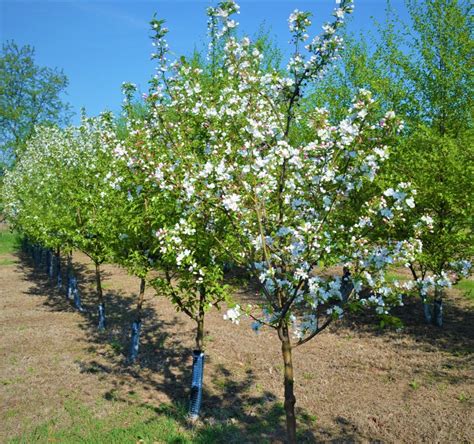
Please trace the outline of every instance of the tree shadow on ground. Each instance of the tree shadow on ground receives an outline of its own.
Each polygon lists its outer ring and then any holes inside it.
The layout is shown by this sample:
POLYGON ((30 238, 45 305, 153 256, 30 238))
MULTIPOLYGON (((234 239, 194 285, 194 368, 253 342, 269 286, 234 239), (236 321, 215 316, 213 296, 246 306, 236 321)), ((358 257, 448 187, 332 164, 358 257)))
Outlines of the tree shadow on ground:
MULTIPOLYGON (((140 358, 136 364, 131 365, 126 361, 130 338, 130 324, 134 319, 135 295, 119 291, 106 291, 107 330, 98 331, 97 302, 94 289, 95 276, 93 271, 84 264, 74 263, 74 270, 79 282, 84 310, 81 314, 84 321, 79 325, 87 334, 86 339, 91 357, 76 362, 81 372, 96 374, 99 379, 107 378, 113 387, 103 395, 105 400, 133 403, 155 409, 156 413, 172 415, 187 429, 192 429, 197 443, 253 443, 284 443, 286 434, 284 409, 274 393, 260 389, 256 390, 256 376, 251 368, 238 375, 224 365, 208 365, 213 363, 212 356, 206 355, 206 380, 203 392, 202 419, 198 424, 190 424, 185 413, 190 391, 191 371, 191 350, 182 345, 195 333, 176 317, 164 319, 151 306, 143 310, 144 321, 140 345, 140 358), (159 404, 140 401, 141 396, 135 396, 139 390, 141 395, 148 392, 153 399, 157 393, 164 394, 174 404, 170 406, 163 402, 159 404)), ((44 306, 53 311, 77 311, 65 294, 65 290, 58 290, 43 269, 35 268, 29 257, 23 253, 19 253, 19 270, 32 285, 26 292, 32 296, 46 296, 44 306)), ((315 416, 297 408, 299 442, 356 442, 361 439, 352 423, 335 421, 335 430, 325 430, 318 427, 315 416)))
MULTIPOLYGON (((214 443, 249 443, 262 444, 266 443, 279 444, 286 443, 285 413, 283 405, 273 393, 267 391, 256 394, 252 391, 256 378, 251 370, 247 371, 244 380, 236 380, 225 366, 218 366, 214 369, 212 377, 225 375, 225 383, 219 382, 220 391, 216 393, 212 388, 204 388, 201 418, 196 422, 191 422, 186 414, 187 408, 188 393, 183 384, 189 382, 190 375, 185 371, 172 383, 155 384, 154 388, 161 391, 173 391, 173 405, 164 403, 158 406, 140 402, 135 402, 126 396, 119 396, 117 391, 112 391, 105 394, 105 399, 151 409, 159 415, 165 415, 180 423, 183 428, 193 432, 193 443, 209 444, 214 443)), ((327 430, 319 427, 315 417, 297 407, 298 429, 298 443, 305 443, 351 443, 360 442, 364 437, 358 433, 356 425, 343 418, 335 418, 336 429, 327 430)), ((145 423, 152 423, 155 419, 149 419, 145 423)))
MULTIPOLYGON (((392 309, 390 314, 400 319, 403 327, 397 331, 415 339, 417 347, 421 347, 426 351, 437 350, 446 351, 456 356, 462 356, 474 353, 474 306, 468 304, 462 297, 451 294, 443 299, 444 320, 442 328, 434 325, 429 325, 424 322, 423 308, 419 296, 404 296, 404 306, 392 309)), ((366 311, 362 313, 347 313, 344 319, 331 327, 331 331, 337 332, 338 326, 353 330, 357 333, 384 336, 393 339, 394 333, 397 327, 380 328, 380 318, 372 312, 366 311)), ((243 270, 236 267, 225 275, 231 282, 235 282, 239 289, 235 296, 242 305, 259 303, 259 287, 255 280, 249 280, 248 274, 243 270)))
MULTIPOLYGON (((83 321, 79 327, 87 332, 87 340, 92 344, 89 350, 99 354, 106 355, 101 345, 106 344, 110 345, 108 354, 115 356, 115 361, 126 366, 127 362, 132 322, 136 319, 136 294, 115 290, 103 289, 106 318, 106 330, 98 330, 99 317, 98 312, 98 300, 95 288, 95 271, 83 263, 77 262, 73 263, 73 273, 77 277, 79 292, 81 296, 81 305, 83 310, 79 311, 74 305, 74 301, 67 297, 66 286, 66 264, 62 264, 63 287, 59 290, 56 284, 56 279, 51 280, 48 276, 44 267, 35 267, 27 255, 19 253, 18 269, 23 275, 25 280, 33 284, 25 293, 31 296, 47 296, 42 305, 52 311, 78 312, 82 317, 83 321)), ((156 371, 156 359, 150 360, 146 358, 153 356, 155 349, 161 349, 163 344, 168 338, 167 328, 171 326, 179 326, 180 322, 176 317, 166 321, 160 318, 153 308, 145 306, 141 311, 141 317, 143 321, 140 343, 140 366, 156 371)), ((103 282, 112 276, 111 272, 102 271, 103 282)))
POLYGON ((460 296, 447 296, 443 302, 444 318, 442 327, 424 323, 423 309, 419 298, 414 296, 406 296, 404 300, 404 306, 392 309, 390 313, 401 321, 401 325, 381 327, 379 318, 374 313, 354 314, 348 314, 342 322, 342 327, 349 328, 360 334, 370 334, 385 337, 391 341, 405 337, 415 339, 412 345, 403 343, 403 347, 414 347, 427 352, 436 351, 442 351, 450 353, 455 357, 468 356, 474 354, 474 308, 465 303, 460 296))

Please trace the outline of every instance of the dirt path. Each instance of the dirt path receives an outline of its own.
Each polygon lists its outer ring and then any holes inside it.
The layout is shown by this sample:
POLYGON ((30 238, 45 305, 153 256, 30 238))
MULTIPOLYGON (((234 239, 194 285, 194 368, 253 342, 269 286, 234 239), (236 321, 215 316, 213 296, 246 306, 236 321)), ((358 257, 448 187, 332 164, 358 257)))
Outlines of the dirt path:
MULTIPOLYGON (((52 418, 60 425, 67 426, 68 402, 80 402, 92 409, 97 416, 107 416, 121 399, 159 406, 163 402, 186 402, 190 377, 190 352, 193 347, 193 325, 164 299, 155 297, 148 290, 140 362, 135 366, 126 366, 125 359, 135 296, 140 283, 117 267, 105 266, 105 285, 109 326, 105 333, 97 333, 92 267, 82 255, 76 255, 75 263, 81 274, 80 284, 86 313, 78 313, 60 292, 52 288, 44 273, 33 270, 30 262, 20 256, 4 255, 0 269, 0 443, 26 432, 52 418)), ((301 428, 305 429, 307 442, 465 443, 474 442, 473 308, 461 296, 453 294, 446 309, 446 327, 440 330, 418 324, 421 314, 417 303, 410 307, 413 314, 405 318, 406 328, 400 332, 380 332, 368 324, 356 330, 350 327, 350 320, 295 351, 297 403, 301 428)), ((235 442, 246 442, 247 431, 259 429, 262 437, 280 443, 284 432, 279 344, 272 332, 261 332, 257 337, 246 323, 237 326, 224 322, 220 313, 210 312, 206 327, 207 354, 203 410, 206 422, 215 423, 233 421, 242 432, 235 442)))

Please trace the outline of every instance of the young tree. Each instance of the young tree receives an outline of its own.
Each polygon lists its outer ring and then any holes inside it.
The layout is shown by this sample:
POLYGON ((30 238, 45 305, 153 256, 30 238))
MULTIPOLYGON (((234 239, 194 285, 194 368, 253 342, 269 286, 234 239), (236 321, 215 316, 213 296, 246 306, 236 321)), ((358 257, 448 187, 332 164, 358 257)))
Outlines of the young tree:
POLYGON ((96 290, 98 299, 98 326, 101 330, 106 328, 105 307, 105 300, 102 287, 101 265, 105 262, 110 255, 110 218, 117 204, 114 194, 108 184, 108 176, 114 168, 114 157, 108 145, 103 143, 102 135, 107 129, 107 121, 111 120, 105 115, 98 118, 83 118, 81 126, 76 129, 73 136, 74 146, 77 151, 74 153, 79 162, 73 165, 67 165, 66 169, 69 181, 67 189, 68 196, 63 192, 64 198, 68 199, 68 203, 75 215, 75 230, 72 237, 74 246, 83 252, 93 261, 95 269, 96 290))
MULTIPOLYGON (((223 225, 209 219, 205 208, 199 207, 193 199, 189 199, 189 194, 193 187, 185 167, 185 158, 192 152, 202 152, 202 141, 198 124, 185 107, 189 103, 184 94, 185 84, 190 78, 181 75, 181 71, 189 73, 191 77, 203 74, 198 57, 193 57, 189 63, 183 58, 174 65, 176 76, 168 76, 167 71, 170 67, 166 57, 168 52, 165 37, 167 31, 161 20, 153 19, 152 26, 156 51, 154 57, 159 62, 159 73, 151 83, 151 89, 147 99, 147 107, 151 112, 143 119, 136 119, 133 113, 127 112, 128 137, 115 145, 116 160, 127 166, 128 172, 121 173, 120 187, 128 192, 130 201, 146 208, 140 217, 139 224, 146 223, 145 236, 152 232, 154 239, 147 239, 147 254, 158 273, 150 282, 158 293, 169 298, 176 308, 195 322, 196 328, 190 411, 190 416, 195 419, 199 414, 202 392, 202 376, 204 355, 205 313, 228 297, 227 287, 223 284, 223 260, 217 254, 216 239, 223 240, 226 236, 223 225), (184 140, 192 141, 191 145, 183 145, 184 140)), ((132 249, 135 254, 141 254, 136 244, 132 249)))
MULTIPOLYGON (((150 96, 156 101, 154 125, 144 130, 145 134, 154 130, 160 135, 151 145, 154 159, 140 160, 139 167, 150 169, 149 180, 155 181, 160 193, 168 193, 176 216, 157 234, 163 243, 161 252, 184 290, 182 294, 174 292, 173 279, 167 276, 158 280, 179 308, 193 316, 189 308, 200 307, 201 286, 215 288, 221 294, 220 270, 212 271, 226 256, 248 269, 261 285, 261 300, 256 307, 241 309, 237 304, 225 316, 236 323, 243 312, 255 320, 255 329, 265 326, 274 329, 281 344, 284 367, 285 407, 289 442, 296 442, 296 421, 292 349, 309 341, 352 306, 372 306, 381 314, 386 314, 390 305, 400 303, 400 290, 385 280, 385 269, 390 264, 409 261, 418 248, 418 243, 389 239, 390 228, 395 229, 405 210, 415 205, 407 183, 383 193, 372 184, 380 166, 391 152, 387 145, 399 124, 393 112, 374 124, 374 105, 369 92, 361 91, 338 126, 330 126, 326 110, 300 107, 308 89, 337 55, 342 41, 335 33, 352 7, 351 1, 342 1, 334 13, 335 22, 323 26, 324 34, 307 43, 310 13, 295 11, 289 19, 294 51, 286 71, 272 70, 257 46, 246 37, 237 40, 234 32, 237 24, 230 16, 240 10, 234 1, 224 1, 208 11, 211 34, 208 72, 194 67, 183 59, 171 65, 171 75, 161 76, 150 96), (344 277, 330 276, 330 268, 343 263, 346 268, 344 277)), ((168 69, 162 23, 155 23, 159 37, 157 55, 164 73, 168 69)))
POLYGON ((156 190, 141 169, 133 165, 137 155, 143 156, 142 150, 147 149, 141 131, 144 127, 151 109, 146 102, 139 102, 135 99, 136 89, 135 85, 125 82, 122 87, 125 97, 122 116, 109 123, 109 128, 102 135, 103 142, 114 154, 114 161, 107 176, 107 185, 114 195, 115 206, 110 213, 109 247, 113 261, 127 269, 129 273, 141 279, 132 325, 131 344, 128 358, 130 363, 134 363, 138 357, 142 319, 142 310, 145 299, 145 291, 149 272, 157 266, 157 258, 153 253, 157 248, 156 230, 162 226, 163 222, 161 212, 155 208, 161 206, 162 200, 156 194, 156 190), (134 156, 129 158, 123 154, 134 149, 134 156))

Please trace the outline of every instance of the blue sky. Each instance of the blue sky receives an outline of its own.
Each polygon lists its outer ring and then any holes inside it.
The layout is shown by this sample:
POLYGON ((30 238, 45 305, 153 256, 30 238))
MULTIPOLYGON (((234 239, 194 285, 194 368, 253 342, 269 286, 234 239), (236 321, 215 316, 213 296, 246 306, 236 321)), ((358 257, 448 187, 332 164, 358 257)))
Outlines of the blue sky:
MULTIPOLYGON (((70 81, 66 98, 73 108, 77 122, 80 108, 85 107, 88 114, 95 115, 106 109, 118 111, 122 100, 120 89, 122 82, 129 81, 138 84, 145 92, 148 79, 154 74, 154 64, 150 61, 151 45, 148 22, 154 13, 165 19, 170 30, 168 41, 173 52, 178 55, 191 53, 195 47, 202 48, 206 37, 206 7, 216 3, 209 0, 170 0, 136 1, 129 0, 101 1, 72 0, 68 1, 42 0, 31 1, 11 0, 0 0, 0 38, 2 42, 12 39, 19 44, 29 44, 35 47, 37 64, 62 68, 70 81)), ((313 15, 312 35, 318 32, 322 24, 330 19, 336 0, 240 0, 241 13, 238 17, 240 29, 250 36, 254 35, 263 22, 268 27, 281 48, 286 48, 289 37, 287 26, 288 15, 296 8, 311 11, 313 15)), ((355 9, 350 25, 350 30, 366 32, 373 28, 371 17, 383 22, 385 5, 385 0, 355 0, 355 9)), ((393 5, 403 18, 407 15, 402 0, 392 0, 393 5)))

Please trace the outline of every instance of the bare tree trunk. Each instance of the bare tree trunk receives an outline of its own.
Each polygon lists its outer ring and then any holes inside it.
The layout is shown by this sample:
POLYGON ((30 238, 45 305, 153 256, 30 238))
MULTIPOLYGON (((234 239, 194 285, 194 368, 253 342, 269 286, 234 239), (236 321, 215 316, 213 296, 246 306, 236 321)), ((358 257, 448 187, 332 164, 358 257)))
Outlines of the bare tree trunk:
POLYGON ((57 288, 60 289, 62 288, 62 276, 61 257, 61 251, 60 247, 57 247, 56 254, 56 274, 57 288))
POLYGON ((431 324, 433 319, 433 316, 430 304, 429 303, 426 298, 426 296, 421 295, 422 304, 423 306, 423 310, 425 321, 427 324, 431 324))
POLYGON ((292 356, 292 348, 286 321, 282 321, 282 324, 279 328, 278 332, 282 345, 282 353, 284 364, 284 394, 285 398, 284 405, 286 417, 287 435, 289 444, 296 444, 296 420, 295 409, 296 399, 294 393, 294 380, 292 356))
MULTIPOLYGON (((427 301, 426 299, 426 295, 421 293, 419 289, 419 294, 422 302, 424 318, 427 324, 431 324, 432 322, 432 314, 430 305, 427 301)), ((409 268, 410 268, 414 281, 418 281, 418 274, 416 271, 415 266, 414 264, 410 264, 409 268)), ((422 269, 420 272, 421 272, 421 279, 425 278, 426 271, 422 269)))
POLYGON ((69 251, 67 255, 67 268, 66 272, 67 276, 66 275, 67 283, 67 287, 66 289, 67 293, 67 297, 72 300, 73 294, 73 285, 72 281, 73 277, 72 262, 72 251, 69 251))
POLYGON ((95 268, 96 286, 97 294, 99 302, 101 305, 103 302, 103 293, 101 280, 101 276, 100 263, 96 262, 95 263, 95 268))
POLYGON ((204 347, 204 318, 205 314, 204 311, 205 293, 205 289, 202 285, 200 289, 200 294, 199 309, 197 321, 196 342, 196 349, 202 351, 204 347))
POLYGON ((141 278, 140 283, 140 288, 138 298, 136 314, 136 321, 141 321, 141 316, 142 308, 144 300, 144 297, 146 285, 146 280, 143 278, 141 278))

